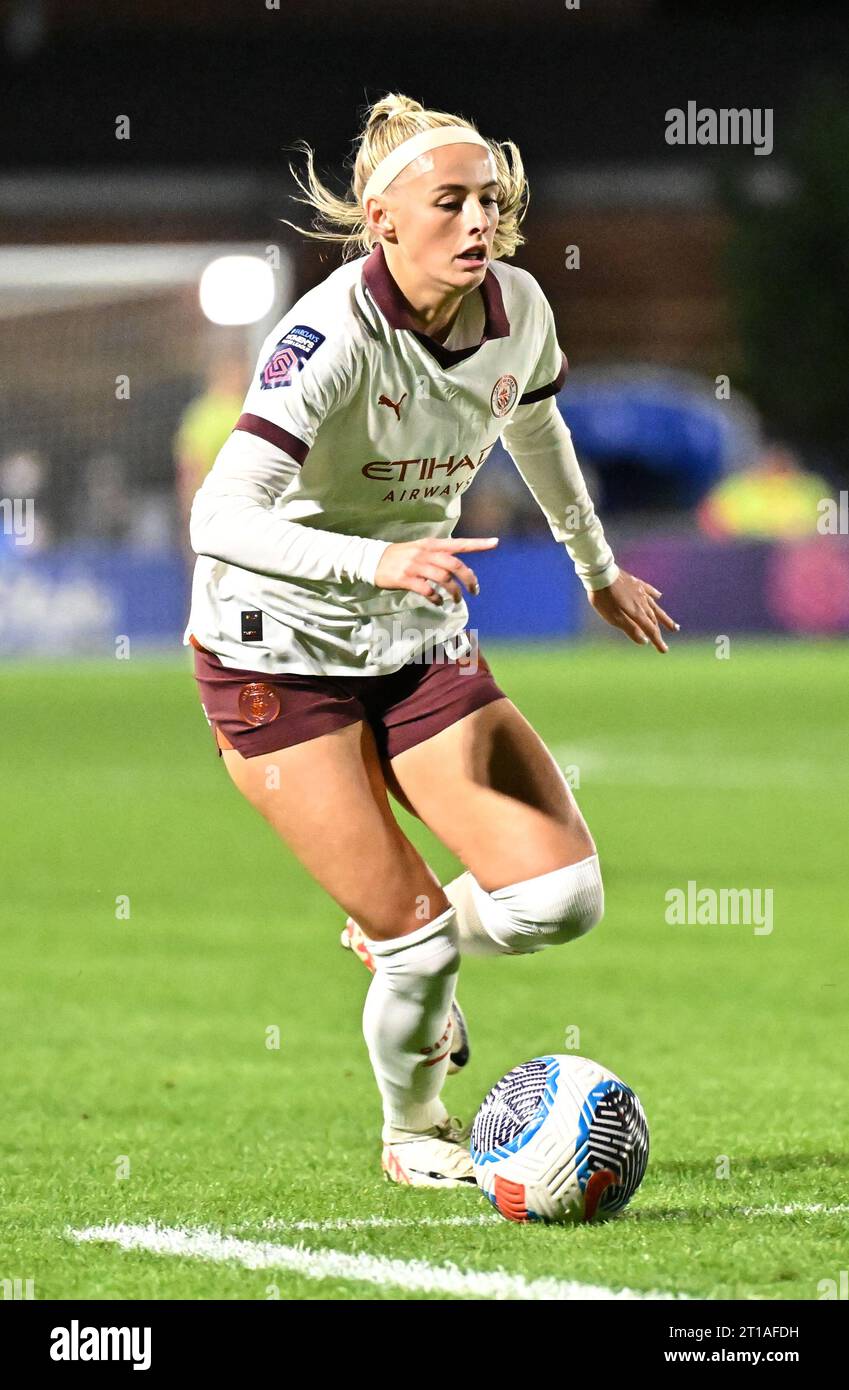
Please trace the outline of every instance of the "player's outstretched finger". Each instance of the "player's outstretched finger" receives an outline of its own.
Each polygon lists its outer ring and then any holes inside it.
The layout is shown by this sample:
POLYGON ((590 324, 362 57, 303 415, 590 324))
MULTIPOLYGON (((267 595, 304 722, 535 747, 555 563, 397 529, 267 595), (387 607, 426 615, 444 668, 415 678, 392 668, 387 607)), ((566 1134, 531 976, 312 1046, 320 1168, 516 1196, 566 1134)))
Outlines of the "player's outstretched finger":
POLYGON ((499 537, 457 539, 449 537, 439 542, 441 548, 454 553, 459 553, 471 551, 479 551, 491 549, 499 543, 499 537))
POLYGON ((668 651, 668 647, 663 638, 658 625, 653 616, 648 610, 641 610, 638 615, 637 620, 643 632, 648 639, 660 652, 664 653, 668 651))
POLYGON ((676 631, 680 630, 680 625, 667 614, 656 602, 652 601, 652 606, 655 616, 660 623, 670 631, 676 631))
POLYGON ((639 645, 645 645, 649 639, 635 621, 624 615, 615 624, 634 642, 639 645))

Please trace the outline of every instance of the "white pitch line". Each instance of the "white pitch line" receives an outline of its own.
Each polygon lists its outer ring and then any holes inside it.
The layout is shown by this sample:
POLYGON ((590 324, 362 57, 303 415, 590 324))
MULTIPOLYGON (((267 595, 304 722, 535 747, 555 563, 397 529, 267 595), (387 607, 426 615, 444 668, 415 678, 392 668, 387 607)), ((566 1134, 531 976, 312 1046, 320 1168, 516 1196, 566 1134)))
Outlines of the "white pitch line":
POLYGON ((472 1217, 454 1216, 441 1218, 433 1217, 411 1217, 407 1218, 374 1216, 366 1218, 341 1218, 321 1220, 308 1220, 288 1221, 282 1218, 271 1217, 259 1222, 240 1223, 235 1229, 241 1231, 253 1230, 274 1231, 343 1231, 350 1230, 434 1227, 480 1227, 503 1226, 506 1222, 497 1215, 484 1213, 472 1217))
POLYGON ((501 1269, 489 1271, 462 1269, 451 1262, 436 1266, 421 1260, 405 1260, 359 1253, 353 1254, 333 1249, 318 1249, 243 1240, 209 1229, 168 1228, 152 1223, 143 1225, 107 1224, 68 1232, 78 1242, 112 1242, 127 1250, 141 1250, 156 1254, 196 1258, 217 1263, 233 1261, 248 1269, 282 1269, 313 1280, 335 1279, 394 1287, 409 1292, 498 1300, 546 1301, 587 1300, 675 1300, 687 1296, 660 1292, 619 1289, 552 1278, 528 1279, 501 1269))
MULTIPOLYGON (((303 1220, 291 1221, 281 1218, 270 1217, 258 1222, 254 1221, 241 1223, 231 1229, 242 1232, 253 1231, 333 1231, 433 1227, 503 1227, 507 1223, 496 1214, 483 1213, 475 1216, 425 1217, 396 1217, 338 1218, 322 1220, 303 1220)), ((684 1220, 699 1217, 719 1218, 733 1216, 760 1216, 806 1214, 833 1215, 849 1213, 849 1204, 832 1205, 795 1203, 757 1207, 731 1207, 701 1211, 665 1213, 642 1208, 633 1213, 639 1218, 642 1214, 648 1219, 684 1220)))
POLYGON ((777 1204, 758 1207, 732 1206, 699 1210, 695 1208, 689 1211, 678 1210, 670 1212, 648 1208, 640 1208, 631 1215, 638 1220, 643 1219, 647 1221, 690 1221, 698 1219, 716 1220, 740 1217, 787 1216, 799 1214, 822 1215, 837 1215, 849 1213, 849 1204, 828 1205, 820 1203, 791 1203, 782 1205, 777 1204))
POLYGON ((734 1214, 749 1216, 772 1215, 815 1214, 822 1215, 833 1215, 849 1213, 849 1204, 826 1205, 821 1203, 791 1203, 784 1205, 774 1205, 759 1207, 740 1207, 731 1209, 734 1214))

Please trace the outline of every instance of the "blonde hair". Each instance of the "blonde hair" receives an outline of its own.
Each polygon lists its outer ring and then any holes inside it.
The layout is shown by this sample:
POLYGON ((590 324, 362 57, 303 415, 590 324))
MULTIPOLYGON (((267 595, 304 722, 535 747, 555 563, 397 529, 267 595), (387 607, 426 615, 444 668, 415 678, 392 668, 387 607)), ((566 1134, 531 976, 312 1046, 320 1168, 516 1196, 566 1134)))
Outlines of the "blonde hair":
MULTIPOLYGON (((380 238, 369 230, 361 200, 363 189, 378 163, 407 138, 435 127, 460 125, 476 131, 476 127, 468 120, 443 112, 424 108, 419 102, 400 94, 389 93, 372 105, 357 143, 351 183, 352 198, 341 198, 332 193, 316 174, 312 149, 306 142, 295 142, 305 155, 307 164, 305 183, 290 164, 290 172, 306 197, 293 196, 293 200, 312 207, 317 214, 312 223, 313 230, 304 229, 284 218, 279 219, 306 237, 343 244, 343 260, 369 252, 380 238)), ((518 230, 529 202, 529 190, 520 153, 513 141, 498 142, 485 137, 493 157, 498 185, 497 200, 499 219, 493 242, 493 259, 511 257, 525 239, 518 230)))

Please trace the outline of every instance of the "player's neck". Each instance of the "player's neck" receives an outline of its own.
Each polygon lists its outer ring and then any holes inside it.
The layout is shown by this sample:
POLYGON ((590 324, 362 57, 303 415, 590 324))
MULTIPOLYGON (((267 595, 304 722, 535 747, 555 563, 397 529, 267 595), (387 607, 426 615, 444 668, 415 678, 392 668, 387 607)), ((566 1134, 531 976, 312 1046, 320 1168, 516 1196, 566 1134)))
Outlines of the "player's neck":
POLYGON ((403 260, 397 247, 384 243, 384 255, 388 269, 410 307, 410 312, 421 332, 441 343, 449 336, 464 296, 464 291, 452 290, 448 292, 417 274, 416 270, 403 260))

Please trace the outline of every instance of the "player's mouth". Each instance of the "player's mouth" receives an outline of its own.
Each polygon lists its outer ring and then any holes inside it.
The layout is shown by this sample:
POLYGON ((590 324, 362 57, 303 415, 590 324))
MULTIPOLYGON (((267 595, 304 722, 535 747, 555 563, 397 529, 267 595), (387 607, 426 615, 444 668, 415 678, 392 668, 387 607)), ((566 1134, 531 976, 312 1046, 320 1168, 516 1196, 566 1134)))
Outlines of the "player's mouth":
POLYGON ((480 268, 485 265, 487 258, 486 247, 473 247, 455 257, 455 259, 460 259, 466 264, 473 268, 480 268))

